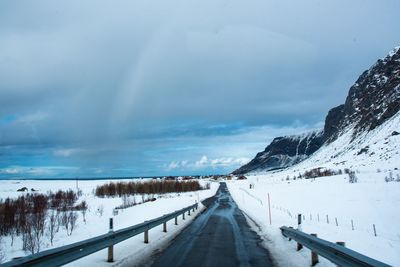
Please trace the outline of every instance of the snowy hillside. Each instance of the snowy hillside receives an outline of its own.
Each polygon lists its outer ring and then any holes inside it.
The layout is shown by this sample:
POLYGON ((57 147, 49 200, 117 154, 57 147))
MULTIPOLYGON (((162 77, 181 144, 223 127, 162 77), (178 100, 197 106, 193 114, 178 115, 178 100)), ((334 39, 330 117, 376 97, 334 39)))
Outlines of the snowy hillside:
MULTIPOLYGON (((308 158, 283 172, 285 173, 301 173, 308 170, 321 167, 334 170, 347 168, 356 171, 362 171, 373 172, 387 170, 393 170, 400 169, 400 113, 397 114, 378 127, 368 132, 363 132, 353 139, 353 134, 354 128, 351 128, 333 142, 328 144, 324 144, 321 148, 308 158)), ((264 170, 248 173, 251 174, 260 174, 268 172, 264 170)))
POLYGON ((354 170, 365 170, 369 171, 386 170, 394 170, 400 168, 400 113, 397 113, 396 115, 372 131, 360 133, 353 141, 354 128, 348 127, 351 128, 333 142, 325 145, 315 153, 308 159, 295 166, 294 170, 301 170, 318 167, 325 167, 334 169, 341 168, 341 169, 348 168, 354 170))

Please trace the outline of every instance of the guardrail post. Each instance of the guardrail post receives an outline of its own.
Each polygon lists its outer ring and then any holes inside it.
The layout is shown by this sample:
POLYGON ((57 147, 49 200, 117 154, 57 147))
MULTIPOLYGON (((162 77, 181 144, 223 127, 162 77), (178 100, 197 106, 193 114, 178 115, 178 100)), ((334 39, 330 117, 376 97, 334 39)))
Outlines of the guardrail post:
POLYGON ((339 241, 335 243, 338 245, 343 246, 345 247, 345 242, 341 241, 339 241))
POLYGON ((299 243, 297 243, 297 251, 300 251, 303 247, 303 245, 299 243))
MULTIPOLYGON (((174 218, 176 223, 183 210, 186 212, 188 209, 198 208, 197 204, 196 204, 163 216, 161 216, 150 221, 148 221, 119 230, 116 232, 113 231, 113 218, 109 218, 109 232, 105 234, 68 245, 60 247, 52 251, 46 251, 46 252, 11 260, 11 261, 5 263, 5 266, 31 266, 36 264, 42 266, 50 266, 55 264, 59 265, 63 265, 87 256, 95 252, 107 250, 107 257, 106 261, 110 262, 114 262, 113 253, 113 246, 127 239, 144 233, 144 243, 149 243, 149 233, 150 229, 157 227, 164 223, 164 227, 171 220, 174 218), (116 237, 116 233, 122 234, 116 237)), ((182 216, 186 216, 184 212, 182 216)))
MULTIPOLYGON (((302 229, 301 225, 302 221, 302 214, 298 214, 298 230, 301 231, 302 229)), ((297 242, 297 251, 301 250, 303 247, 303 245, 297 242)))
POLYGON ((183 220, 185 220, 185 212, 183 212, 182 217, 183 220))
MULTIPOLYGON (((336 243, 336 244, 341 246, 345 247, 345 242, 339 241, 337 242, 336 243)), ((338 265, 336 265, 339 267, 342 267, 338 265)))
POLYGON ((149 236, 148 231, 147 229, 144 233, 144 243, 147 243, 145 244, 149 243, 149 236))
POLYGON ((188 215, 190 216, 191 215, 190 212, 190 208, 188 211, 188 215))
POLYGON ((167 222, 164 222, 163 225, 163 232, 167 232, 167 222))
POLYGON ((352 250, 345 248, 345 242, 340 242, 332 243, 326 240, 322 240, 318 238, 316 234, 307 234, 303 232, 293 229, 293 227, 282 226, 280 228, 282 235, 290 240, 293 239, 296 243, 300 242, 304 245, 311 250, 311 265, 313 266, 317 264, 320 256, 326 258, 337 266, 375 266, 390 267, 390 265, 384 263, 356 252, 352 250))
MULTIPOLYGON (((319 262, 318 255, 318 254, 313 251, 311 251, 311 265, 314 266, 319 262)), ((311 234, 311 236, 317 237, 317 234, 311 234)))
MULTIPOLYGON (((112 245, 108 247, 108 256, 107 260, 108 262, 112 262, 114 261, 113 258, 113 245, 112 245)), ((109 221, 109 232, 113 232, 113 218, 110 218, 109 221)))

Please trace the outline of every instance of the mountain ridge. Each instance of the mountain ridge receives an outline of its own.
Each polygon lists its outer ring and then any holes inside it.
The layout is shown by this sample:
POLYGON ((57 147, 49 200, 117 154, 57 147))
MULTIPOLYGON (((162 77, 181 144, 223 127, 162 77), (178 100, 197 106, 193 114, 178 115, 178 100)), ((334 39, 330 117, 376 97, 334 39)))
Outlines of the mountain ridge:
POLYGON ((364 71, 350 88, 344 104, 335 107, 329 110, 326 116, 323 130, 311 132, 305 135, 286 136, 274 138, 272 142, 266 147, 264 151, 258 153, 251 161, 232 172, 234 174, 243 174, 258 171, 266 171, 290 167, 299 163, 310 157, 314 153, 320 150, 324 145, 328 145, 336 140, 345 133, 351 131, 351 136, 350 143, 363 133, 367 133, 375 129, 387 121, 398 113, 400 109, 400 46, 395 48, 385 57, 377 60, 368 70, 364 71), (307 143, 313 148, 308 150, 297 150, 301 143, 307 143), (309 139, 311 135, 313 138, 309 139))

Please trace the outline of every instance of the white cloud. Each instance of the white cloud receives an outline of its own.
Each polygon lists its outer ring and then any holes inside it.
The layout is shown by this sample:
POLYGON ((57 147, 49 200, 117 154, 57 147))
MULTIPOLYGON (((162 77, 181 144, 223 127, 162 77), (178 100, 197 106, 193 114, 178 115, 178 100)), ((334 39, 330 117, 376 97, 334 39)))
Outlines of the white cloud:
POLYGON ((48 118, 49 116, 50 115, 44 112, 37 112, 35 113, 29 114, 18 117, 15 121, 15 123, 31 124, 39 122, 44 120, 48 118))
POLYGON ((200 159, 201 160, 199 160, 194 163, 194 167, 199 168, 200 168, 204 167, 208 165, 209 161, 207 157, 208 156, 203 155, 200 159))
POLYGON ((3 168, 5 169, 1 169, 0 172, 0 173, 9 174, 16 174, 20 173, 20 170, 17 168, 3 168))
POLYGON ((211 160, 211 167, 215 167, 220 166, 226 167, 238 165, 243 165, 249 162, 250 160, 250 159, 245 157, 237 158, 227 157, 229 158, 218 158, 211 160))
POLYGON ((167 167, 168 170, 172 170, 180 168, 181 164, 182 163, 174 161, 170 163, 167 167))
POLYGON ((201 170, 205 169, 230 168, 238 167, 250 161, 250 159, 245 157, 233 158, 235 157, 223 157, 210 159, 204 154, 199 160, 195 161, 190 161, 186 160, 182 161, 172 161, 166 166, 166 170, 170 171, 173 170, 201 170))
POLYGON ((75 171, 79 169, 78 167, 68 166, 47 166, 35 167, 15 166, 8 166, 10 167, 2 168, 0 170, 0 174, 3 174, 9 176, 17 175, 20 176, 37 176, 35 177, 42 176, 47 176, 45 177, 52 176, 56 176, 60 174, 61 173, 75 171))
POLYGON ((82 149, 78 148, 70 148, 66 149, 58 149, 54 150, 53 154, 56 156, 61 157, 69 157, 71 156, 79 153, 82 152, 82 149))

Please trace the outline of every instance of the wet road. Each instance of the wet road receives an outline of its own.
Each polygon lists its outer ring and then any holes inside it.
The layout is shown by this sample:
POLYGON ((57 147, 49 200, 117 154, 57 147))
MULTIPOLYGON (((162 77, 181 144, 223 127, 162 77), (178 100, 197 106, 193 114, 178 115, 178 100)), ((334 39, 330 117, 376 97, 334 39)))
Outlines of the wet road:
POLYGON ((207 207, 206 211, 200 215, 185 229, 174 240, 158 257, 155 261, 152 266, 156 267, 177 266, 208 266, 272 266, 268 251, 260 245, 261 241, 260 237, 250 229, 242 212, 238 209, 236 204, 231 197, 225 183, 221 183, 219 190, 215 196, 203 202, 207 207))

